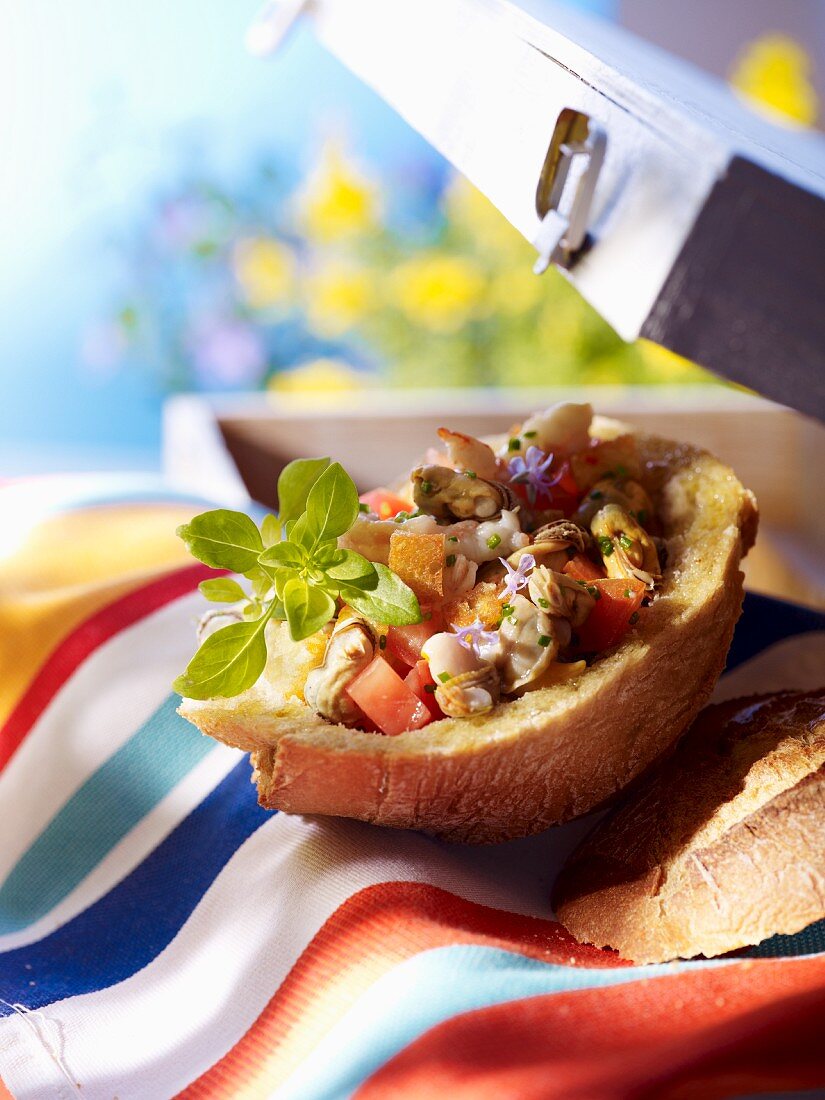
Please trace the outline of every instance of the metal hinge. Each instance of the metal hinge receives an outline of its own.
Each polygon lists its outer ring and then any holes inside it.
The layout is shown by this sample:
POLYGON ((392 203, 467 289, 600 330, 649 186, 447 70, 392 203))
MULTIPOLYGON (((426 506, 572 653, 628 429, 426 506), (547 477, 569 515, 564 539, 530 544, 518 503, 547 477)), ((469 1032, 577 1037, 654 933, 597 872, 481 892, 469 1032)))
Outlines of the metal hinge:
POLYGON ((542 220, 533 243, 539 254, 533 269, 536 274, 542 274, 553 263, 567 268, 586 241, 594 192, 605 155, 607 140, 606 132, 582 112, 566 107, 559 115, 540 176, 536 194, 536 212, 542 220), (574 164, 581 169, 565 213, 561 208, 569 174, 574 164))

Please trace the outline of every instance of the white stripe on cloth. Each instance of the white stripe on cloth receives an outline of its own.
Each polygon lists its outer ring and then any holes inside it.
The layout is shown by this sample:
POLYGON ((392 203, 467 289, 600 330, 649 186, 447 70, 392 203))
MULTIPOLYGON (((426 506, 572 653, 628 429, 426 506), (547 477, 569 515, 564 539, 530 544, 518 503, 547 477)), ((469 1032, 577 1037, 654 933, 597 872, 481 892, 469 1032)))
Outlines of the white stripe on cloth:
POLYGON ((194 624, 203 605, 203 597, 197 592, 176 600, 116 634, 91 653, 59 689, 0 775, 0 803, 7 821, 14 821, 14 829, 5 830, 0 853, 0 883, 75 791, 127 741, 169 695, 172 678, 185 667, 194 647, 194 624))

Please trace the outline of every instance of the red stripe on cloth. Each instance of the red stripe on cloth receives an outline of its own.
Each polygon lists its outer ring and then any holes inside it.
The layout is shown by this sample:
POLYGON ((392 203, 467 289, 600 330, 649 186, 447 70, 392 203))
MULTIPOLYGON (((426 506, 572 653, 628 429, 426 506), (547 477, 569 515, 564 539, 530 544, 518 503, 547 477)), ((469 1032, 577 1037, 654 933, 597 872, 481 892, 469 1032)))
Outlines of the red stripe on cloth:
POLYGON ((623 965, 616 956, 577 944, 557 922, 509 913, 473 903, 432 885, 404 882, 387 882, 362 889, 344 902, 328 919, 312 940, 251 1028, 221 1060, 178 1095, 188 1099, 268 1096, 295 1068, 363 991, 398 963, 422 951, 451 944, 479 944, 511 950, 542 961, 573 966, 614 967, 623 965))
POLYGON ((611 987, 536 997, 462 1014, 434 1027, 384 1065, 355 1092, 359 1100, 408 1100, 449 1094, 451 1100, 650 1100, 705 1100, 821 1085, 825 1080, 825 1049, 821 1040, 825 1013, 825 957, 802 960, 757 960, 611 987))
POLYGON ((0 730, 0 772, 4 769, 34 724, 57 692, 88 656, 117 633, 192 590, 204 579, 225 574, 200 564, 194 564, 164 575, 131 591, 96 612, 69 633, 48 656, 0 730))

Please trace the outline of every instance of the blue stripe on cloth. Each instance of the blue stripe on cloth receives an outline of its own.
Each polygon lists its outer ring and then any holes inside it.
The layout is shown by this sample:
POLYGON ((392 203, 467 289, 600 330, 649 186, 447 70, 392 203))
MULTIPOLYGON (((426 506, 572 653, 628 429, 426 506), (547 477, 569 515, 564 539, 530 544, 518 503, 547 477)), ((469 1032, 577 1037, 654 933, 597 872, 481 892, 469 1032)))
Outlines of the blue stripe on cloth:
POLYGON ((44 916, 79 884, 109 852, 216 745, 175 712, 179 697, 171 695, 149 719, 73 794, 11 870, 0 890, 0 935, 18 931, 44 916))
POLYGON ((825 614, 802 606, 753 593, 746 593, 743 614, 737 626, 727 660, 726 669, 731 670, 757 655, 763 650, 791 636, 817 631, 825 630, 825 614))
POLYGON ((594 969, 560 966, 501 949, 475 945, 452 945, 424 951, 398 964, 359 997, 314 1048, 311 1056, 272 1094, 279 1100, 338 1100, 350 1094, 375 1071, 429 1029, 458 1014, 529 997, 622 984, 636 980, 673 975, 694 969, 730 965, 727 961, 690 962, 638 967, 594 969))
MULTIPOLYGON (((5 1001, 37 1009, 60 999, 97 990, 125 980, 152 961, 173 939, 232 854, 272 815, 257 805, 255 789, 249 782, 249 761, 245 757, 188 817, 176 827, 150 855, 108 894, 45 939, 0 955, 0 996, 5 1001)), ((0 1016, 13 1010, 0 1002, 0 1016)))

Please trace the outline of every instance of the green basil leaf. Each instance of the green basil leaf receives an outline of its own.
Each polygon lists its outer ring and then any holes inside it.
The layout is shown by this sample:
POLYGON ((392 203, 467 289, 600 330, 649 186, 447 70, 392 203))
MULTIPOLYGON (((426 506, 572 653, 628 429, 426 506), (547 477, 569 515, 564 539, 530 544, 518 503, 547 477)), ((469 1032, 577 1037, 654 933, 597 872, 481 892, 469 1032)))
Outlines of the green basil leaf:
POLYGON ((329 593, 320 588, 308 584, 303 578, 293 577, 284 585, 283 602, 293 641, 299 641, 321 629, 335 614, 335 601, 329 593))
POLYGON ((204 581, 199 584, 199 590, 204 597, 212 602, 227 603, 232 603, 248 597, 239 583, 230 578, 217 578, 204 581))
POLYGON ((315 536, 308 519, 307 513, 305 511, 299 518, 299 519, 290 525, 289 537, 289 541, 302 547, 309 552, 313 551, 315 544, 315 536))
POLYGON ((260 676, 266 664, 265 626, 270 612, 255 621, 236 623, 223 628, 206 638, 183 674, 174 681, 173 689, 186 698, 201 699, 235 696, 252 686, 260 676))
POLYGON ((243 513, 222 509, 201 513, 177 529, 177 534, 185 543, 191 554, 199 560, 214 568, 223 568, 242 574, 256 566, 258 556, 263 549, 260 532, 250 517, 243 513))
POLYGON ((272 567, 287 567, 297 569, 305 564, 307 557, 307 553, 304 547, 291 541, 283 541, 269 547, 260 555, 258 560, 263 566, 272 567))
POLYGON ((261 528, 262 540, 265 547, 269 547, 280 541, 282 536, 282 529, 280 520, 275 516, 271 514, 267 514, 264 518, 261 524, 261 528))
POLYGON ((291 462, 284 468, 278 479, 277 490, 279 505, 279 514, 281 525, 296 520, 306 509, 308 495, 315 484, 330 464, 330 458, 317 458, 315 459, 298 459, 291 462))
POLYGON ((327 467, 312 487, 306 501, 306 523, 312 536, 314 546, 342 535, 353 526, 359 513, 359 499, 355 484, 339 463, 334 462, 327 467))
POLYGON ((319 567, 323 569, 326 576, 335 582, 361 584, 367 582, 376 576, 376 568, 374 564, 357 552, 350 550, 338 550, 332 560, 332 564, 326 567, 319 561, 319 567))
POLYGON ((376 579, 374 584, 370 579, 356 583, 340 583, 340 595, 350 605, 373 622, 394 625, 409 625, 423 621, 417 598, 411 589, 394 573, 387 567, 381 564, 375 564, 376 579))

